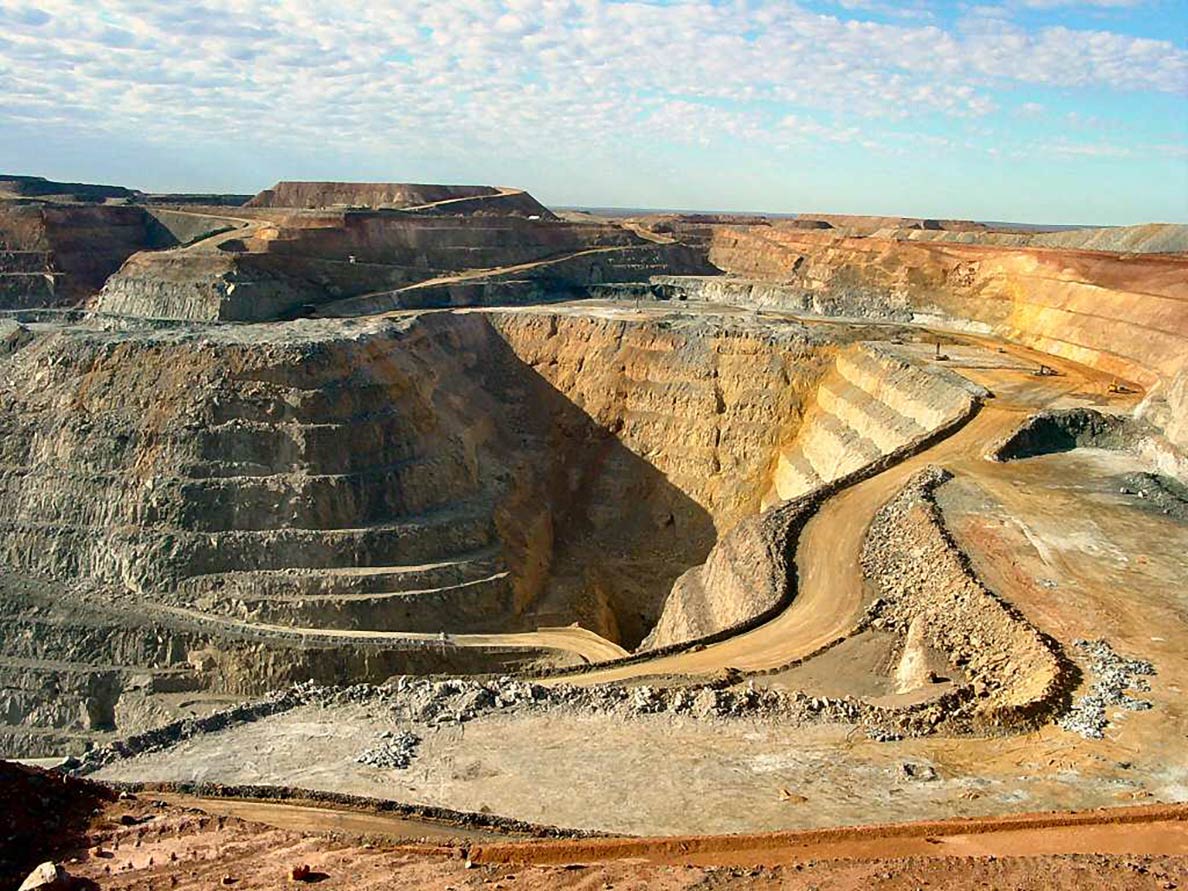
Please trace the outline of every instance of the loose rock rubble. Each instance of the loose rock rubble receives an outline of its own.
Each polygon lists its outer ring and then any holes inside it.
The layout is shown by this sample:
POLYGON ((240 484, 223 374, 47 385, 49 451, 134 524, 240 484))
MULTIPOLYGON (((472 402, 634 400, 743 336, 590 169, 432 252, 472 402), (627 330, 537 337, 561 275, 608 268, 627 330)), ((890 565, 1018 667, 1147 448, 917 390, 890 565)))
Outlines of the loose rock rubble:
POLYGON ((1133 496, 1142 500, 1152 509, 1179 520, 1188 520, 1188 492, 1183 485, 1170 478, 1147 472, 1136 472, 1125 475, 1119 494, 1133 496))
POLYGON ((419 736, 409 731, 386 731, 380 734, 380 740, 378 744, 362 753, 355 759, 357 763, 380 768, 407 769, 414 758, 421 741, 419 736))
MULTIPOLYGON (((907 635, 914 622, 920 624, 923 639, 969 679, 959 690, 969 718, 977 729, 997 730, 1026 727, 1056 703, 1068 673, 1053 643, 1044 638, 1023 616, 993 594, 980 581, 949 534, 935 500, 935 489, 952 475, 932 465, 916 474, 897 496, 880 509, 869 529, 861 558, 863 571, 880 595, 868 609, 867 620, 873 628, 907 635)), ((948 711, 947 721, 960 722, 960 712, 948 711)))
POLYGON ((667 713, 705 719, 750 718, 778 719, 797 723, 817 719, 837 721, 857 720, 866 716, 870 708, 854 698, 830 699, 761 688, 752 683, 726 689, 705 685, 684 687, 636 686, 548 686, 507 677, 484 680, 459 679, 435 680, 403 675, 382 686, 358 685, 342 688, 305 687, 303 692, 308 701, 334 705, 351 703, 390 706, 399 719, 431 725, 465 723, 488 713, 517 711, 574 711, 608 713, 627 717, 667 713))
POLYGON ((1150 688, 1145 678, 1156 674, 1154 666, 1148 661, 1123 657, 1114 652, 1106 640, 1089 641, 1080 639, 1073 644, 1085 659, 1087 671, 1093 679, 1089 692, 1076 700, 1071 708, 1058 722, 1063 729, 1090 739, 1102 739, 1109 724, 1107 709, 1120 708, 1132 711, 1148 710, 1152 707, 1151 702, 1131 696, 1127 691, 1147 692, 1150 688))

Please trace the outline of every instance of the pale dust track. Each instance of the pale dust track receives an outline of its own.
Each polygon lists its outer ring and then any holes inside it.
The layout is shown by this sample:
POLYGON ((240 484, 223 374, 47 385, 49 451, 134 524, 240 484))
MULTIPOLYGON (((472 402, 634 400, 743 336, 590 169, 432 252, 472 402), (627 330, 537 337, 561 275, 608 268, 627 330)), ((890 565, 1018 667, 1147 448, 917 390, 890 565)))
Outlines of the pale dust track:
POLYGON ((843 491, 826 501, 806 524, 796 551, 797 593, 790 607, 765 625, 699 650, 683 652, 638 663, 542 681, 588 685, 625 680, 643 675, 682 675, 707 674, 728 667, 751 673, 775 669, 804 658, 851 633, 862 609, 864 585, 859 559, 866 531, 877 510, 917 471, 931 463, 942 463, 981 447, 988 441, 1010 430, 1022 417, 1016 412, 987 406, 958 432, 929 449, 843 491))

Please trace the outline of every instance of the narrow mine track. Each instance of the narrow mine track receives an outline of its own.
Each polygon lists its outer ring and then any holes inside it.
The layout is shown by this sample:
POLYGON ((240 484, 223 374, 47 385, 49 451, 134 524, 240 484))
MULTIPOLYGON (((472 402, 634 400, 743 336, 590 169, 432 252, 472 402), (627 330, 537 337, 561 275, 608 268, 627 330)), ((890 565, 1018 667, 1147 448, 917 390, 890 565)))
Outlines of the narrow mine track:
POLYGON ((524 189, 501 187, 496 187, 497 192, 487 195, 478 195, 457 197, 400 208, 401 211, 410 212, 419 212, 462 202, 473 202, 496 198, 527 194, 524 189))
POLYGON ((174 617, 237 632, 325 641, 357 641, 405 643, 439 644, 443 647, 478 648, 539 649, 569 652, 590 663, 623 658, 629 654, 620 646, 580 626, 545 627, 529 632, 478 634, 437 634, 417 632, 333 629, 250 622, 182 607, 160 606, 153 608, 174 617))
MULTIPOLYGON (((509 266, 479 268, 437 277, 394 288, 386 288, 349 297, 320 306, 314 315, 318 317, 338 317, 336 307, 365 301, 386 296, 413 293, 426 289, 480 281, 487 279, 545 268, 572 260, 579 257, 614 253, 633 248, 638 245, 614 245, 585 249, 509 266)), ((385 318, 407 315, 410 309, 396 309, 377 313, 365 313, 368 317, 385 318)), ((419 312, 424 310, 416 309, 410 311, 419 312)))
POLYGON ((643 676, 709 674, 727 667, 746 672, 771 671, 801 660, 850 635, 861 614, 864 597, 864 582, 859 562, 863 541, 874 514, 916 471, 931 463, 941 463, 979 448, 982 444, 1012 429, 1024 416, 1017 411, 986 407, 962 429, 939 444, 839 493, 826 501, 805 526, 796 553, 798 583, 796 596, 789 608, 768 623, 716 644, 627 665, 542 680, 545 684, 571 683, 585 686, 627 680, 643 676))

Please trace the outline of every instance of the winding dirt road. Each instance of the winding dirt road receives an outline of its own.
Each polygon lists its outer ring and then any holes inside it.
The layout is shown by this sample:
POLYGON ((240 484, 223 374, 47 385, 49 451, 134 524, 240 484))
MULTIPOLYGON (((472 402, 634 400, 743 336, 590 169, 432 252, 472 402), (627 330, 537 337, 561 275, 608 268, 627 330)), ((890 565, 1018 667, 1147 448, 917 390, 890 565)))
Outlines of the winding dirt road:
POLYGON ((862 613, 865 587, 859 560, 867 529, 877 510, 899 490, 914 473, 930 463, 942 463, 980 448, 990 440, 1012 429, 1024 417, 1019 412, 994 406, 984 408, 959 431, 937 445, 847 489, 826 501, 805 526, 795 554, 798 579, 797 595, 788 609, 766 624, 716 644, 642 662, 543 681, 549 683, 599 684, 648 675, 707 674, 729 667, 749 672, 777 669, 804 658, 851 634, 862 613))
MULTIPOLYGON (((551 675, 539 682, 552 685, 566 683, 586 686, 652 676, 707 675, 729 667, 751 673, 778 669, 804 659, 851 634, 863 613, 867 589, 858 563, 866 532, 876 512, 918 471, 929 464, 960 465, 975 472, 989 443, 1009 433, 1032 412, 1101 382, 1102 376, 1075 364, 1043 357, 1046 363, 1061 370, 1057 376, 1037 376, 1027 370, 1036 367, 1038 354, 1026 349, 973 337, 961 338, 979 350, 973 358, 945 363, 995 393, 961 429, 928 449, 846 489, 827 500, 808 521, 799 540, 795 561, 798 575, 796 597, 787 610, 761 626, 715 644, 602 669, 551 675), (991 361, 1005 352, 1012 360, 991 361)), ((178 616, 241 631, 326 640, 442 642, 444 646, 490 648, 533 648, 572 653, 588 664, 625 659, 629 655, 623 648, 580 626, 540 628, 532 632, 449 635, 444 642, 439 635, 413 632, 343 630, 254 623, 177 607, 161 607, 178 616)))

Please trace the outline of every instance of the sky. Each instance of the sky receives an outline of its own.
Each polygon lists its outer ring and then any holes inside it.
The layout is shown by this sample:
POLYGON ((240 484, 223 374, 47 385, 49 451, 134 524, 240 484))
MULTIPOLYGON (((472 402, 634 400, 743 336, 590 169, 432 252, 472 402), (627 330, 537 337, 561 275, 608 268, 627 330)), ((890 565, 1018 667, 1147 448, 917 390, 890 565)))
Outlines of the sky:
POLYGON ((1079 224, 1188 221, 1188 0, 1000 0, 986 4, 900 0, 167 0, 0 0, 0 171, 124 185, 151 191, 255 192, 281 179, 414 181, 512 185, 526 188, 547 204, 796 212, 823 211, 1079 224))

